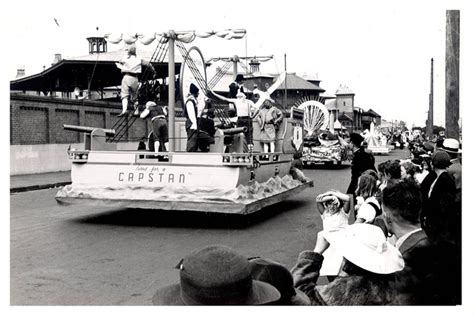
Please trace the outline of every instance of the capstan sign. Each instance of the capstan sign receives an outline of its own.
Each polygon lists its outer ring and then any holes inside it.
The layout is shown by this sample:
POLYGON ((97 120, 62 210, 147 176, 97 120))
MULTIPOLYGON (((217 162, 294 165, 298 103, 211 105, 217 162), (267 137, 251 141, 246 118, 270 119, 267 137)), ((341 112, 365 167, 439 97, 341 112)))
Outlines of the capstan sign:
POLYGON ((179 184, 186 184, 186 175, 182 173, 171 172, 166 169, 166 167, 152 166, 138 166, 134 169, 129 171, 124 171, 118 172, 116 177, 118 182, 123 182, 136 184, 145 183, 156 183, 179 184))

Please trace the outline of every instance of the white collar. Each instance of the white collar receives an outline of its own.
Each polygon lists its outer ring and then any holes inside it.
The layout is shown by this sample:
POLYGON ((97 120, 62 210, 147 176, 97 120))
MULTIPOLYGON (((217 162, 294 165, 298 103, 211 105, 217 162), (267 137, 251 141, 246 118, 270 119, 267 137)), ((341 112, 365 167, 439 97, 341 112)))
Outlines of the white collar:
POLYGON ((398 238, 395 244, 395 246, 398 250, 404 242, 408 239, 408 237, 417 232, 423 229, 421 227, 404 234, 402 237, 398 238))

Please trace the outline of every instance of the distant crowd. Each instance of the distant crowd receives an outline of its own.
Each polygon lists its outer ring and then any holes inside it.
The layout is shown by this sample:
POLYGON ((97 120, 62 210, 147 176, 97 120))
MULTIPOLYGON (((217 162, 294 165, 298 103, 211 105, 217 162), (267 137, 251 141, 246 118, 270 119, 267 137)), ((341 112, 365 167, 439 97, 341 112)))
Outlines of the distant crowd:
POLYGON ((247 258, 231 248, 219 245, 208 246, 190 253, 178 265, 180 276, 179 283, 159 289, 153 297, 153 303, 158 305, 461 305, 461 154, 460 143, 455 139, 446 139, 434 145, 425 142, 422 150, 412 152, 409 160, 388 160, 376 166, 374 157, 364 149, 364 138, 354 132, 350 137, 350 145, 354 152, 351 171, 351 181, 346 193, 330 190, 316 196, 315 207, 321 215, 323 230, 317 233, 314 249, 302 251, 296 259, 295 265, 290 269, 268 258, 258 257, 247 258), (327 284, 319 284, 322 276, 327 277, 327 284))

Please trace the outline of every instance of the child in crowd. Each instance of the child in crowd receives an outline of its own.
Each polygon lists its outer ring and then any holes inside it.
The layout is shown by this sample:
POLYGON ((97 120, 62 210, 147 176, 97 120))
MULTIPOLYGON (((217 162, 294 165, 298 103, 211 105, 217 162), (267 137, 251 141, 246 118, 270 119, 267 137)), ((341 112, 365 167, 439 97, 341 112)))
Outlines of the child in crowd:
POLYGON ((377 191, 378 190, 377 183, 377 179, 373 175, 364 173, 359 177, 358 182, 358 186, 356 190, 356 196, 355 215, 356 219, 355 223, 373 223, 375 217, 381 214, 381 210, 380 205, 376 197, 377 191))
POLYGON ((421 173, 421 168, 410 160, 402 160, 400 161, 401 173, 401 179, 405 179, 410 178, 414 180, 415 180, 415 174, 420 173, 421 173))
POLYGON ((329 191, 316 196, 316 205, 319 212, 322 218, 323 224, 323 230, 335 231, 344 227, 348 224, 349 215, 350 207, 350 196, 337 191, 329 191))
MULTIPOLYGON (((351 198, 349 195, 336 191, 329 191, 316 196, 316 205, 322 219, 324 231, 337 231, 345 228, 348 224, 351 198)), ((332 248, 330 248, 323 254, 324 260, 320 272, 320 276, 327 276, 329 281, 331 281, 339 274, 343 259, 343 257, 332 248)))

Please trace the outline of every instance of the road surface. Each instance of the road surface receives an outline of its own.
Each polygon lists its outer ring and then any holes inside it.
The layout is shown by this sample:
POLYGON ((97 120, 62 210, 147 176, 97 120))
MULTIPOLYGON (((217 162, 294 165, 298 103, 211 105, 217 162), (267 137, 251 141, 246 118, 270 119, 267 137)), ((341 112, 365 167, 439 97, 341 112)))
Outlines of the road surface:
MULTIPOLYGON (((25 192, 11 195, 11 305, 151 305, 151 298, 156 289, 179 281, 179 272, 175 267, 183 256, 198 248, 212 244, 223 244, 236 249, 244 255, 266 257, 280 262, 289 268, 294 264, 300 251, 313 248, 316 234, 322 227, 321 219, 315 208, 314 196, 330 189, 338 189, 345 192, 350 180, 350 165, 330 167, 318 166, 305 170, 306 175, 314 180, 314 186, 291 198, 242 220, 234 216, 184 212, 172 212, 152 210, 100 208, 74 205, 66 207, 57 205, 54 198, 56 189, 25 192)), ((406 157, 406 152, 396 151, 388 156, 376 156, 376 163, 388 159, 406 157)))

